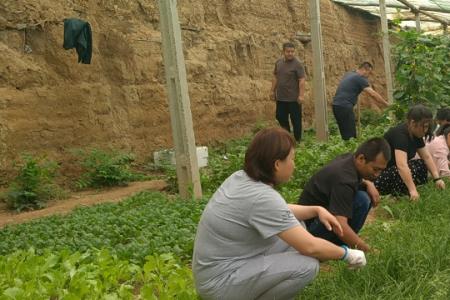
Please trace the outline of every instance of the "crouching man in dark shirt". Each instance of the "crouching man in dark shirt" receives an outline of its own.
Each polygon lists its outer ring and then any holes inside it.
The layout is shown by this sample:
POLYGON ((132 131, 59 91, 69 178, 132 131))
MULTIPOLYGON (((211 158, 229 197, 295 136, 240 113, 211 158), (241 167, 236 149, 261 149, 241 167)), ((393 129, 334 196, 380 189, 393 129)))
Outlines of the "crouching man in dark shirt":
POLYGON ((346 245, 357 248, 366 252, 370 250, 370 246, 359 237, 358 233, 364 224, 369 211, 372 206, 377 206, 380 196, 372 181, 386 168, 391 155, 389 144, 382 138, 373 138, 360 145, 354 154, 350 153, 339 156, 314 174, 305 187, 299 198, 299 205, 315 205, 324 207, 337 218, 343 229, 343 236, 339 237, 332 231, 328 231, 317 218, 305 221, 308 231, 315 236, 325 239, 338 245, 346 245))

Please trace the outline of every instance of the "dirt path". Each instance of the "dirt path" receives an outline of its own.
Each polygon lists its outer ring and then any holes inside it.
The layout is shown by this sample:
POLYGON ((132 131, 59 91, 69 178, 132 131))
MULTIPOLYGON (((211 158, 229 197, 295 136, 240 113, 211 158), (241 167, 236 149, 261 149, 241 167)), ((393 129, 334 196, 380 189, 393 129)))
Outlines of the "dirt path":
POLYGON ((16 224, 25 222, 34 219, 52 215, 55 214, 64 214, 68 213, 78 206, 91 206, 99 203, 110 202, 117 202, 138 192, 146 190, 163 190, 167 185, 165 181, 161 180, 152 180, 150 181, 134 182, 125 187, 117 187, 106 190, 81 192, 72 194, 70 198, 64 200, 52 201, 49 202, 47 207, 43 209, 34 211, 20 213, 16 213, 6 210, 5 204, 0 207, 0 228, 8 224, 16 224))

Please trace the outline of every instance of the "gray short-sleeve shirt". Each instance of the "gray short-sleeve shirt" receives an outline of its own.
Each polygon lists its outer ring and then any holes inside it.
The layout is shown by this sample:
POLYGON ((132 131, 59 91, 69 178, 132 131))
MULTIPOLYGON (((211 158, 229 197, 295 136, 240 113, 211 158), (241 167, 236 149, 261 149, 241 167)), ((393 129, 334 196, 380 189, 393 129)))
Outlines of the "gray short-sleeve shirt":
POLYGON ((275 66, 273 72, 277 79, 276 92, 276 101, 297 102, 298 97, 300 92, 299 87, 299 80, 305 77, 305 71, 302 63, 296 58, 290 60, 286 60, 283 58, 281 58, 276 61, 275 66))
POLYGON ((282 196, 270 186, 261 182, 254 181, 242 170, 236 172, 226 179, 210 200, 203 213, 198 228, 194 247, 193 266, 193 271, 197 287, 202 290, 216 289, 224 284, 231 273, 244 264, 246 260, 264 253, 274 245, 279 239, 277 234, 300 224, 291 211, 282 196))

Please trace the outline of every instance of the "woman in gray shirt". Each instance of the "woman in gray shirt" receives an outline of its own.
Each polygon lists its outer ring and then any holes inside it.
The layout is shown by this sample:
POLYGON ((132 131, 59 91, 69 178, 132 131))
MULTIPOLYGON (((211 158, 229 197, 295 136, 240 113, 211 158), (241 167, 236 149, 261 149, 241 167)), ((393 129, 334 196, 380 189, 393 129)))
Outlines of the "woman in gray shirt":
POLYGON ((294 152, 295 142, 288 132, 280 128, 262 130, 255 137, 247 149, 244 169, 236 172, 227 178, 211 198, 202 215, 198 228, 194 247, 193 264, 193 272, 197 290, 202 299, 290 299, 296 296, 298 292, 314 279, 319 269, 319 261, 343 259, 353 268, 361 267, 366 264, 364 252, 337 246, 325 240, 312 236, 304 227, 302 220, 318 216, 327 228, 335 231, 338 235, 342 235, 342 229, 334 216, 319 206, 303 206, 286 203, 280 194, 275 190, 274 186, 288 181, 294 170, 294 152))

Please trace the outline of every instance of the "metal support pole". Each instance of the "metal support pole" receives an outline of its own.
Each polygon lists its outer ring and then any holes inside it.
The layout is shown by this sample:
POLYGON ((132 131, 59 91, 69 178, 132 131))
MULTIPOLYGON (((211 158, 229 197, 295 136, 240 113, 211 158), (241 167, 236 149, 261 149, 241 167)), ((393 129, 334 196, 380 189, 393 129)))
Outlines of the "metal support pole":
POLYGON ((381 21, 382 34, 383 48, 383 53, 385 69, 385 73, 387 89, 387 95, 388 101, 391 105, 393 102, 393 85, 391 69, 390 50, 390 45, 388 28, 388 24, 386 14, 386 5, 385 0, 379 0, 381 21))
POLYGON ((176 0, 159 0, 160 20, 162 43, 162 49, 164 61, 166 80, 166 85, 169 101, 169 105, 173 138, 175 147, 176 167, 179 191, 181 197, 187 199, 191 195, 191 190, 195 198, 200 198, 202 193, 196 151, 196 149, 187 83, 185 64, 182 46, 181 34, 176 3, 176 0))
POLYGON ((310 12, 311 32, 313 60, 313 94, 315 106, 316 136, 319 141, 327 141, 329 132, 328 131, 327 108, 326 91, 324 69, 323 63, 322 38, 320 16, 320 0, 310 0, 309 3, 310 12))

